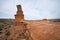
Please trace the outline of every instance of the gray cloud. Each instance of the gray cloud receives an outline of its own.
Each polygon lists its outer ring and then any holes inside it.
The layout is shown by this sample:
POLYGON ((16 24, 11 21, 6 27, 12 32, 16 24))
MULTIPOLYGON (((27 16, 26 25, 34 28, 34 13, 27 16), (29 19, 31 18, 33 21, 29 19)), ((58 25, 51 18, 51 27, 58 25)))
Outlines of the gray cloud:
POLYGON ((4 0, 6 1, 2 0, 0 2, 0 10, 1 14, 0 12, 0 18, 4 18, 2 17, 9 18, 7 17, 11 18, 14 18, 14 14, 16 13, 16 6, 17 4, 21 4, 22 6, 23 11, 25 15, 25 19, 31 19, 29 20, 33 19, 31 20, 36 19, 51 18, 49 19, 56 18, 60 18, 60 0, 4 0), (7 16, 7 15, 8 15, 9 16, 7 16))

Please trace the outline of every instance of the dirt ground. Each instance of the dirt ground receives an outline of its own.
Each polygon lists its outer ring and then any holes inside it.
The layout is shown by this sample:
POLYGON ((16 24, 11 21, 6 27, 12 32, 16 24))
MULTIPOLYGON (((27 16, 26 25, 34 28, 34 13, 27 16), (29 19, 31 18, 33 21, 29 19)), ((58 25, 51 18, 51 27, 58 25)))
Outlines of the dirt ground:
POLYGON ((60 23, 58 22, 46 21, 42 21, 38 22, 40 21, 37 22, 33 21, 35 22, 30 21, 32 22, 26 22, 28 23, 27 27, 31 33, 31 38, 32 36, 33 40, 60 40, 60 23))

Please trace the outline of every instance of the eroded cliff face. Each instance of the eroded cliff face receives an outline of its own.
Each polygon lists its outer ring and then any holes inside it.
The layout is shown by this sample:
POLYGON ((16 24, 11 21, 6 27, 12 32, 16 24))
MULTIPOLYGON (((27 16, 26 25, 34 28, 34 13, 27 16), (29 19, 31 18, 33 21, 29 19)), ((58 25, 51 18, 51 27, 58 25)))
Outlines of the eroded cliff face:
MULTIPOLYGON (((30 38, 30 40, 60 40, 60 22, 54 22, 50 21, 46 20, 48 21, 24 21, 27 23, 26 28, 27 26, 27 31, 29 31, 25 33, 28 33, 26 35, 28 36, 27 39, 29 36, 30 38)), ((24 38, 27 38, 23 35, 23 34, 19 35, 21 34, 20 33, 22 33, 24 32, 22 31, 21 31, 23 27, 24 26, 26 25, 23 25, 19 26, 13 26, 7 29, 0 38, 0 40, 21 40, 21 38, 25 39, 24 38), (22 35, 23 36, 25 37, 22 37, 21 36, 22 35), (21 27, 22 27, 22 28, 21 29, 21 27), (10 34, 9 35, 9 33, 10 33, 10 34)), ((23 24, 25 24, 24 22, 23 24)))
POLYGON ((11 33, 10 34, 8 38, 5 39, 9 40, 32 40, 32 38, 31 38, 29 30, 28 30, 26 25, 28 25, 26 23, 22 22, 20 23, 18 24, 20 25, 15 25, 15 26, 8 29, 7 31, 11 33))
POLYGON ((17 14, 15 15, 15 19, 13 28, 9 29, 9 32, 12 34, 6 39, 9 40, 32 40, 31 36, 30 35, 29 30, 27 28, 27 24, 28 23, 24 22, 24 17, 23 12, 21 6, 22 5, 17 5, 17 14))

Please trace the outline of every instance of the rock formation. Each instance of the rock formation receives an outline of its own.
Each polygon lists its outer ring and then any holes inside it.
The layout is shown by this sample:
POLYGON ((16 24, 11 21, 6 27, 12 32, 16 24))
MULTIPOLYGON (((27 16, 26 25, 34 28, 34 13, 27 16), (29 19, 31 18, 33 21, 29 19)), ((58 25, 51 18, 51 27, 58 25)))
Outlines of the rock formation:
POLYGON ((17 15, 16 13, 15 18, 14 27, 10 29, 10 31, 11 35, 9 36, 7 40, 32 40, 29 30, 27 28, 27 24, 28 23, 24 22, 24 17, 23 12, 21 6, 22 5, 17 5, 17 15))
MULTIPOLYGON (((50 21, 46 19, 40 20, 32 20, 34 21, 30 20, 24 20, 24 15, 22 10, 21 5, 17 5, 17 14, 15 16, 14 25, 12 27, 5 29, 7 30, 2 30, 5 31, 1 34, 3 35, 0 35, 0 40, 60 40, 60 22, 56 22, 50 21)), ((8 21, 8 23, 9 23, 9 22, 8 21)))

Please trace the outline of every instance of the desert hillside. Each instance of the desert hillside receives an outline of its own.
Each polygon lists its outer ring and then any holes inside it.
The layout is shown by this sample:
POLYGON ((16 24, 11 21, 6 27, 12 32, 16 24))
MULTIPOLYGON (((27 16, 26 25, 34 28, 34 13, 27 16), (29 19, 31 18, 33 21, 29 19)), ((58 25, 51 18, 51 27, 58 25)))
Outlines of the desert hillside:
POLYGON ((60 23, 59 22, 47 21, 42 21, 38 22, 40 21, 36 22, 37 21, 34 22, 30 21, 32 22, 28 22, 27 28, 28 26, 31 33, 31 37, 32 35, 33 40, 60 40, 60 23))
MULTIPOLYGON (((27 23, 27 27, 30 33, 33 40, 60 40, 60 22, 55 22, 47 20, 43 21, 45 20, 37 21, 31 21, 33 20, 30 21, 26 20, 25 22, 27 23)), ((10 20, 8 19, 9 20, 6 19, 4 20, 0 20, 0 40, 6 40, 6 38, 8 38, 10 34, 10 33, 6 31, 10 29, 8 28, 12 28, 13 29, 14 22, 11 18, 10 20)), ((19 40, 19 39, 18 38, 18 40, 19 40)))

